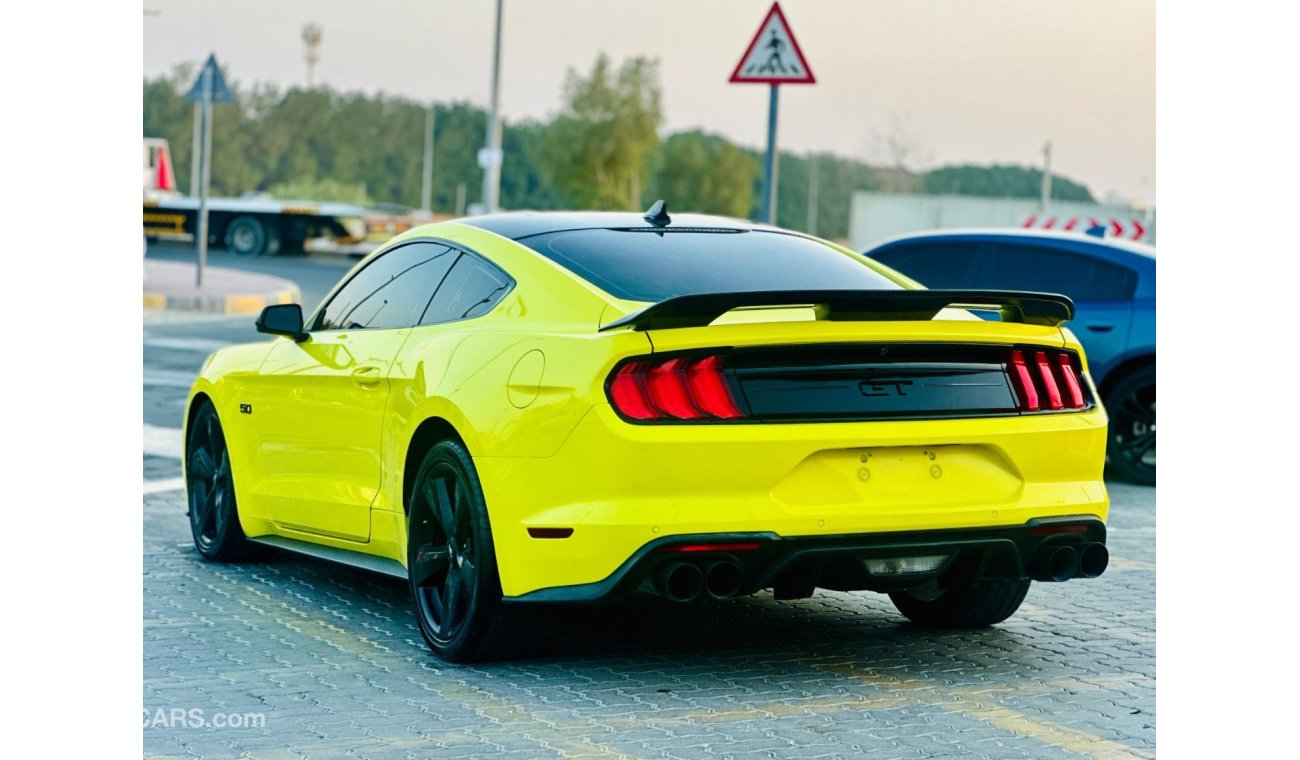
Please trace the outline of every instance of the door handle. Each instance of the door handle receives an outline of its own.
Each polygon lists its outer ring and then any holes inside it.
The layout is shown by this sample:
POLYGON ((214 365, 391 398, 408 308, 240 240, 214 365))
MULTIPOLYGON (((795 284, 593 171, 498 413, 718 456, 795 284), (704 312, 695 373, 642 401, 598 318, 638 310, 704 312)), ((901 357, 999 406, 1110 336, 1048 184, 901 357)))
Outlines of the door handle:
POLYGON ((1085 324, 1087 329, 1094 332, 1109 332, 1113 329, 1114 325, 1108 322, 1089 322, 1085 324))
POLYGON ((369 365, 356 368, 351 374, 353 381, 360 386, 367 387, 378 384, 383 378, 380 367, 369 365))

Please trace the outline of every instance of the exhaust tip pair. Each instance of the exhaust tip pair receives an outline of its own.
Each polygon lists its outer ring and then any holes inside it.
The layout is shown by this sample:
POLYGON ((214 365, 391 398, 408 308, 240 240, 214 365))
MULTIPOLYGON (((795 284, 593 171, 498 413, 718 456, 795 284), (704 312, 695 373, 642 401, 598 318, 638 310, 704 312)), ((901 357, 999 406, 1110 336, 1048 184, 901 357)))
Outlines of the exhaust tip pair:
POLYGON ((1034 581, 1063 582, 1077 577, 1092 578, 1100 576, 1108 566, 1109 552, 1105 545, 1099 542, 1094 542, 1083 545, 1080 549, 1070 545, 1051 545, 1043 546, 1033 555, 1030 566, 1030 576, 1034 581))
POLYGON ((739 592, 742 581, 742 572, 738 563, 730 560, 716 560, 703 565, 685 562, 672 562, 662 567, 658 572, 657 585, 660 595, 675 602, 690 602, 705 594, 712 598, 721 600, 732 598, 739 592))

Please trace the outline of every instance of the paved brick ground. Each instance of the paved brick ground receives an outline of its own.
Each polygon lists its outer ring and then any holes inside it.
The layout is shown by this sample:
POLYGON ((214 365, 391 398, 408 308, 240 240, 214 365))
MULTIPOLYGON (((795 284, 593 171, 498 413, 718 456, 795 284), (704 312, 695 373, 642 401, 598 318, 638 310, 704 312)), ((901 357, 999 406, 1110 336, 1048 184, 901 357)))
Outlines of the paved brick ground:
MULTIPOLYGON (((202 561, 191 547, 181 492, 151 494, 144 498, 145 712, 202 709, 201 718, 256 712, 266 717, 262 728, 210 728, 179 721, 144 728, 145 754, 158 757, 363 758, 476 757, 495 753, 529 757, 844 757, 1151 757, 1155 748, 1155 490, 1113 485, 1112 569, 1099 580, 1035 586, 1018 615, 997 628, 975 633, 926 633, 907 627, 882 595, 820 592, 810 600, 777 603, 768 595, 684 609, 646 600, 607 610, 565 609, 547 612, 549 635, 537 657, 522 662, 471 667, 447 666, 428 653, 413 623, 402 583, 283 554, 252 565, 217 565, 202 561)), ((175 459, 145 457, 146 479, 174 478, 180 473, 175 459)))

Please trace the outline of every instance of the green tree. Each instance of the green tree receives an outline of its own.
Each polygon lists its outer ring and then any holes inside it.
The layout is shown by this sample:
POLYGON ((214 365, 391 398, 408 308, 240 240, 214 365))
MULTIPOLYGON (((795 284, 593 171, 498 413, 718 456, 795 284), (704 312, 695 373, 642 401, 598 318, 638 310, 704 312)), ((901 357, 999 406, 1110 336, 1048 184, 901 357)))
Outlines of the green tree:
MULTIPOLYGON (((925 174, 923 180, 923 191, 932 194, 957 194, 1000 197, 1037 198, 1041 193, 1042 171, 1038 169, 1012 165, 977 166, 973 165, 959 165, 938 168, 925 174)), ((1052 180, 1051 197, 1056 200, 1094 202, 1094 198, 1086 186, 1054 174, 1052 180)))
POLYGON ((659 198, 667 200, 671 210, 707 213, 743 218, 749 215, 754 199, 753 186, 759 171, 757 159, 721 137, 693 131, 674 134, 665 141, 652 162, 654 166, 652 182, 642 201, 642 205, 659 198))
POLYGON ((641 57, 628 59, 616 71, 603 53, 597 59, 590 75, 585 78, 570 69, 564 88, 564 108, 547 131, 542 154, 555 186, 574 207, 598 209, 635 209, 641 204, 641 181, 646 171, 648 159, 659 144, 658 128, 662 120, 657 62, 641 57))

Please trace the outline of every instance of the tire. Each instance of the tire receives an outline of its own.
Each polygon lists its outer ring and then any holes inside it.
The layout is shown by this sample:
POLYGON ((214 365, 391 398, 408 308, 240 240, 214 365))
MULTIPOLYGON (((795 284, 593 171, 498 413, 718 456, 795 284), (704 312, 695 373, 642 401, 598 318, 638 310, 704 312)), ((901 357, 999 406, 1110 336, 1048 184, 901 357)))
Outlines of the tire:
POLYGON ((254 216, 245 215, 234 218, 227 227, 225 237, 226 248, 236 254, 243 256, 252 256, 271 255, 278 251, 280 242, 278 232, 273 224, 269 224, 254 216))
POLYGON ((507 659, 522 654, 533 641, 534 620, 528 610, 504 603, 487 509, 479 480, 468 452, 458 443, 446 440, 433 446, 421 461, 408 506, 408 585, 419 630, 433 652, 447 661, 464 663, 507 659))
POLYGON ((240 525, 228 450, 219 418, 211 401, 204 401, 191 423, 186 449, 186 484, 188 515, 195 547, 204 558, 215 561, 231 561, 247 558, 251 553, 251 547, 240 525))
POLYGON ((1107 451, 1107 467, 1112 475, 1135 483, 1151 486, 1156 484, 1155 454, 1156 450, 1156 370, 1149 365, 1129 373, 1111 388, 1104 401, 1110 419, 1109 440, 1107 451))
POLYGON ((1029 590, 1030 580, 987 579, 974 587, 963 589, 948 589, 935 599, 921 599, 906 591, 889 593, 890 599, 898 610, 914 624, 927 628, 977 628, 990 626, 1004 621, 1017 611, 1029 590))

